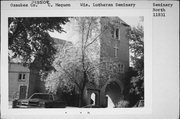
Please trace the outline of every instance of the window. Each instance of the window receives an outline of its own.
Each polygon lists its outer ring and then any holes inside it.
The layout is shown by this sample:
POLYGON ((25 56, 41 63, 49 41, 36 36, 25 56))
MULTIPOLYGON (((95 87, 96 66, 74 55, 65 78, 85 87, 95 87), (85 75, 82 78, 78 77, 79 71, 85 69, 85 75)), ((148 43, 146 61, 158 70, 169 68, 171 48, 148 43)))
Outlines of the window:
POLYGON ((119 40, 120 40, 120 29, 118 28, 113 28, 111 32, 112 36, 112 38, 119 40))
POLYGON ((118 49, 117 44, 115 44, 114 51, 114 57, 117 57, 118 55, 118 49))
POLYGON ((120 73, 124 73, 125 66, 123 65, 125 64, 119 64, 119 71, 120 73))
POLYGON ((26 77, 25 73, 19 73, 18 80, 21 81, 25 81, 26 77))
POLYGON ((116 32, 116 39, 119 39, 119 29, 117 27, 116 32))

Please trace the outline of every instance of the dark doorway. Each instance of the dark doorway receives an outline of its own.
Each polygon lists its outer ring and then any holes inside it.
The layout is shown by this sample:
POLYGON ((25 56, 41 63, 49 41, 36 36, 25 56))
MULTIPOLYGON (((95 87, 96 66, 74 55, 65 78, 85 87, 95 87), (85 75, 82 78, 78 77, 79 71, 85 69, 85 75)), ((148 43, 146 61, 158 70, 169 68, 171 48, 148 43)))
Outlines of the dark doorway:
POLYGON ((20 86, 20 90, 19 99, 25 99, 26 98, 26 94, 27 86, 20 86))

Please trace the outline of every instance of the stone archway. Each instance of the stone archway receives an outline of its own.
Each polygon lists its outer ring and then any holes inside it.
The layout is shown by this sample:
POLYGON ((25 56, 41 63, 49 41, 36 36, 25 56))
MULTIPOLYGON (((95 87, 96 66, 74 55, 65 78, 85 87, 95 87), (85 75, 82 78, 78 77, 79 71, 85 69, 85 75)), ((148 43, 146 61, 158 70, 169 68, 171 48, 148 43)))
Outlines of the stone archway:
POLYGON ((90 104, 94 105, 99 106, 100 102, 100 90, 96 89, 87 89, 88 97, 88 104, 90 104), (93 99, 92 100, 92 98, 93 98, 93 99), (93 101, 93 102, 92 103, 92 101, 93 101))
POLYGON ((119 101, 123 99, 122 89, 121 85, 117 84, 119 83, 115 81, 110 81, 112 82, 108 82, 105 88, 105 95, 108 97, 107 104, 108 107, 108 104, 112 106, 111 102, 112 103, 114 104, 114 107, 119 101))
POLYGON ((94 105, 98 102, 96 102, 97 98, 97 96, 94 92, 93 94, 92 92, 91 97, 90 103, 93 105, 94 105))

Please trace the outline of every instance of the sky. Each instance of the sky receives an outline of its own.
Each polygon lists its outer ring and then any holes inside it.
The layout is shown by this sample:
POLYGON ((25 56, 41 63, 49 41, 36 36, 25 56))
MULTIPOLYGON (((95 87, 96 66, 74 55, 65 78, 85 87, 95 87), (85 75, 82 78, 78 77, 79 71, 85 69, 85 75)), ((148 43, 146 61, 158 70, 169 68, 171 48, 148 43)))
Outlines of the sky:
MULTIPOLYGON (((63 27, 66 32, 67 30, 67 33, 62 32, 64 33, 53 32, 49 32, 52 38, 53 37, 61 39, 68 41, 70 41, 74 43, 75 43, 77 38, 76 34, 75 36, 76 32, 71 25, 73 24, 67 23, 63 26, 61 27, 63 27)), ((139 22, 140 24, 140 18, 138 17, 119 17, 129 25, 133 27, 133 26, 137 26, 138 24, 139 22)))

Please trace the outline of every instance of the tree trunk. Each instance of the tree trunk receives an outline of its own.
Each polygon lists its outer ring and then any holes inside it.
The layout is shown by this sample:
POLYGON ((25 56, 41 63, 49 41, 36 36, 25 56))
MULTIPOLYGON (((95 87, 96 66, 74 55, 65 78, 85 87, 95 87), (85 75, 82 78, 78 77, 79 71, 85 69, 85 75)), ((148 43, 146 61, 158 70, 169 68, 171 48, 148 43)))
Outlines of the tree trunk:
POLYGON ((79 100, 79 107, 82 107, 83 105, 83 101, 84 89, 80 91, 79 100))
POLYGON ((84 78, 82 88, 80 91, 79 103, 79 107, 80 107, 84 106, 83 101, 84 103, 84 92, 87 81, 86 71, 85 73, 84 71, 84 78))

